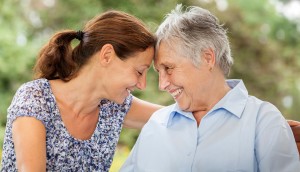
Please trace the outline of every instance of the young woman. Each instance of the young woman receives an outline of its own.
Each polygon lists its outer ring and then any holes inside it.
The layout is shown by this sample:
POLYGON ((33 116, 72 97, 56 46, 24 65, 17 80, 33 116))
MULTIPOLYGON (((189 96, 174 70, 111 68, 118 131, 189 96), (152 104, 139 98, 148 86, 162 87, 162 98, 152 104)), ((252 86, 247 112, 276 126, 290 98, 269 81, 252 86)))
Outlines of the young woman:
POLYGON ((155 38, 140 20, 126 13, 117 11, 109 11, 94 18, 87 23, 82 31, 67 30, 56 33, 42 49, 36 62, 35 69, 37 79, 24 84, 18 89, 8 110, 8 115, 2 159, 2 165, 3 171, 86 171, 105 171, 109 170, 123 123, 126 127, 141 128, 153 112, 161 106, 145 102, 134 97, 129 93, 135 89, 144 89, 146 85, 146 74, 154 55, 155 38), (71 43, 75 38, 81 42, 73 49, 71 43))

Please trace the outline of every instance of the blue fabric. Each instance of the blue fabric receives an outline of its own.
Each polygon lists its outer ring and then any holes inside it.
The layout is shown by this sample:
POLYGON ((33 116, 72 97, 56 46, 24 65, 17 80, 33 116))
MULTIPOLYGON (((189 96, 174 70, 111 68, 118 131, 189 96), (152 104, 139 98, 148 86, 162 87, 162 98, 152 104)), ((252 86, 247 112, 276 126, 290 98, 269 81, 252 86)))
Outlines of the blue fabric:
POLYGON ((133 171, 162 172, 226 172, 240 171, 247 172, 300 172, 300 166, 299 156, 291 129, 284 118, 276 107, 269 103, 248 95, 246 88, 241 80, 228 80, 227 83, 232 88, 202 119, 199 128, 191 112, 185 112, 179 109, 178 105, 174 104, 159 110, 154 113, 149 121, 143 128, 136 143, 129 156, 122 168, 121 172, 133 171))
POLYGON ((99 102, 100 106, 99 119, 95 130, 91 138, 87 140, 80 140, 71 136, 65 127, 62 120, 53 94, 52 93, 48 80, 44 79, 39 79, 27 83, 21 86, 17 92, 8 110, 7 123, 4 143, 2 155, 2 171, 8 172, 17 171, 16 166, 16 157, 14 149, 14 144, 12 138, 12 124, 15 119, 22 116, 28 116, 33 117, 39 120, 44 124, 46 131, 46 149, 47 161, 46 165, 47 171, 66 171, 70 172, 87 171, 98 171, 105 172, 109 171, 122 126, 124 118, 130 107, 132 99, 132 96, 127 97, 124 104, 120 105, 107 100, 103 100, 99 102))

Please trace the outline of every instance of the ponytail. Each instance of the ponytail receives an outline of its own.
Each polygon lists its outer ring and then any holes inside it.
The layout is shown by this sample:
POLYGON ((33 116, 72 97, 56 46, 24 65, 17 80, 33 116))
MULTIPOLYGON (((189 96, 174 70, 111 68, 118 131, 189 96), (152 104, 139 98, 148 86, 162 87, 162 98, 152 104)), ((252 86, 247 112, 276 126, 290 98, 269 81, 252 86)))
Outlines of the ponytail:
POLYGON ((78 69, 78 65, 72 58, 72 49, 71 42, 74 38, 79 39, 83 37, 83 32, 78 33, 78 32, 70 30, 66 30, 57 33, 53 35, 49 42, 42 48, 39 54, 34 70, 35 74, 35 78, 45 78, 50 80, 57 79, 61 79, 67 81, 71 79, 73 75, 78 69))

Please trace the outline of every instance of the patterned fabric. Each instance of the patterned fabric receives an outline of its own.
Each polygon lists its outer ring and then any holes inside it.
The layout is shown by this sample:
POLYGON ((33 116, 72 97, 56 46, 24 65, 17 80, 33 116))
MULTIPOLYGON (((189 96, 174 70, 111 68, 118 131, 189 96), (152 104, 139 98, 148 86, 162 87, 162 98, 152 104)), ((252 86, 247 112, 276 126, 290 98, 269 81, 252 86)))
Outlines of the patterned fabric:
POLYGON ((53 94, 50 87, 48 80, 44 79, 38 79, 22 85, 17 92, 8 110, 7 122, 2 157, 2 171, 17 171, 16 166, 16 159, 12 137, 12 124, 15 119, 22 116, 27 116, 34 117, 42 122, 46 129, 46 146, 47 162, 46 167, 48 171, 109 171, 122 126, 124 118, 130 107, 131 106, 132 96, 128 96, 122 105, 117 104, 108 100, 102 100, 100 103, 100 107, 99 118, 96 129, 89 140, 80 140, 73 137, 69 134, 62 120, 53 94))

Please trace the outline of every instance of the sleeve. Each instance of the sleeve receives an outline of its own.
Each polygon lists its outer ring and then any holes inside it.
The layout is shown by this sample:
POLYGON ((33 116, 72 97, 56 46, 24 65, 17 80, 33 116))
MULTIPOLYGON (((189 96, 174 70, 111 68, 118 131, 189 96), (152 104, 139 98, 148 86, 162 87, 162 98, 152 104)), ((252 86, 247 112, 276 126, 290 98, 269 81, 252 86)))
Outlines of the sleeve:
POLYGON ((23 84, 17 91, 13 99, 11 104, 8 109, 8 122, 13 123, 13 121, 19 117, 25 116, 32 117, 33 117, 39 120, 45 125, 46 117, 45 113, 49 113, 49 109, 47 107, 45 99, 44 99, 42 90, 28 84, 23 84))
POLYGON ((256 132, 255 147, 256 147, 255 151, 259 168, 259 171, 270 172, 284 172, 282 171, 291 172, 299 172, 300 167, 300 163, 299 156, 297 149, 292 132, 289 126, 284 118, 280 112, 276 107, 269 103, 263 103, 258 115, 256 132))
POLYGON ((118 115, 118 116, 123 118, 128 112, 131 106, 132 101, 133 97, 134 96, 131 95, 127 96, 122 104, 119 104, 112 101, 106 99, 101 102, 101 105, 105 107, 103 108, 112 108, 114 113, 118 115))
POLYGON ((133 97, 131 94, 127 97, 126 98, 124 102, 121 107, 122 111, 122 113, 123 111, 126 115, 129 110, 130 109, 133 97))

